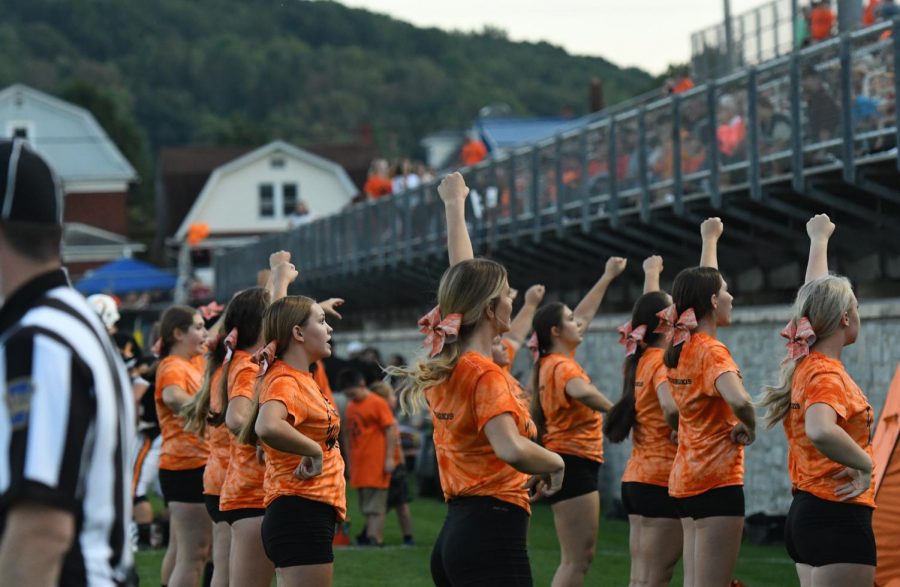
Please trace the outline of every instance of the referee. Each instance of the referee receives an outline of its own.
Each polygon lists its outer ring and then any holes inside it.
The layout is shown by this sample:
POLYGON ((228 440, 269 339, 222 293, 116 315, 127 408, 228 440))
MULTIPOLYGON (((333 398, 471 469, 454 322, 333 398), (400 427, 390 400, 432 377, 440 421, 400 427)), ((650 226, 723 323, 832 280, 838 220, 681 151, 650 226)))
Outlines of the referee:
POLYGON ((134 411, 130 385, 123 365, 102 323, 83 297, 70 287, 60 261, 62 195, 47 164, 21 140, 0 141, 0 328, 0 587, 98 586, 107 587, 128 585, 133 556, 126 531, 131 517, 130 472, 131 443, 134 436, 134 411))

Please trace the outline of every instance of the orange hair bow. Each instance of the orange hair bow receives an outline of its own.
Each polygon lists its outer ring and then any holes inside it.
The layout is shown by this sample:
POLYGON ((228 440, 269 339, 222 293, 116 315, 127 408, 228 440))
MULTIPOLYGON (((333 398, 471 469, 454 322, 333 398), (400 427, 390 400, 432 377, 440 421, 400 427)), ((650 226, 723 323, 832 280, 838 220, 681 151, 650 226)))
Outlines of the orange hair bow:
POLYGON ((693 308, 689 308, 680 315, 678 313, 675 304, 673 304, 656 314, 659 319, 659 324, 653 332, 662 334, 668 339, 672 340, 673 346, 677 346, 689 340, 691 336, 691 331, 697 327, 698 323, 693 308))
POLYGON ((629 321, 616 329, 620 334, 619 344, 625 346, 626 350, 626 357, 635 354, 639 345, 643 340, 647 330, 647 325, 640 325, 636 328, 632 328, 632 323, 629 321))
POLYGON ((277 345, 277 342, 273 340, 263 347, 258 350, 253 356, 251 360, 260 367, 258 376, 263 376, 268 369, 270 365, 274 362, 277 345))
POLYGON ((462 319, 462 314, 456 313, 447 315, 445 318, 441 319, 440 306, 435 306, 432 310, 418 321, 420 331, 426 337, 423 343, 423 347, 431 346, 430 356, 433 357, 440 353, 446 342, 455 342, 457 339, 462 319))
POLYGON ((784 361, 795 361, 808 355, 811 347, 816 342, 816 336, 809 320, 805 317, 802 317, 798 320, 791 320, 781 331, 781 336, 787 339, 786 347, 788 351, 787 355, 784 361))
POLYGON ((237 327, 231 329, 227 336, 224 338, 223 343, 226 349, 226 354, 224 360, 225 364, 231 361, 237 342, 238 337, 239 335, 237 327))

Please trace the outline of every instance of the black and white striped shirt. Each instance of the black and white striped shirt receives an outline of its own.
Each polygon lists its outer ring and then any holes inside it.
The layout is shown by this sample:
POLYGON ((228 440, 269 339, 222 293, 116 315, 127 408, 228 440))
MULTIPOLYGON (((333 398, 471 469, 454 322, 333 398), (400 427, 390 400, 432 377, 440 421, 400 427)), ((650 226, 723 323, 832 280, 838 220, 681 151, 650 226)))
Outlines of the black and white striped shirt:
POLYGON ((18 289, 0 309, 0 535, 9 509, 25 499, 73 513, 77 534, 63 564, 60 586, 114 586, 124 584, 132 565, 132 553, 127 531, 131 516, 131 473, 129 461, 134 434, 134 409, 128 375, 104 327, 83 296, 69 286, 64 272, 59 270, 39 276, 18 289))

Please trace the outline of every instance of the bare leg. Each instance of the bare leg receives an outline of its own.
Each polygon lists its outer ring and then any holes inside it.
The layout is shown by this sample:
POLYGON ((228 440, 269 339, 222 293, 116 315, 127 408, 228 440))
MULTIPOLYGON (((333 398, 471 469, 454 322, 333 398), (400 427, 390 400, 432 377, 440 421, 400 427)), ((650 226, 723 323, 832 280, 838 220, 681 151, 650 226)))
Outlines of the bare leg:
POLYGON ((636 535, 637 540, 631 539, 632 573, 630 587, 664 587, 669 585, 676 564, 682 553, 682 544, 683 530, 679 519, 663 518, 648 518, 640 516, 629 516, 632 539, 636 535))
POLYGON ((717 516, 695 520, 694 565, 695 580, 698 587, 726 587, 730 585, 740 550, 744 520, 742 516, 717 516))
POLYGON ((240 587, 269 587, 275 574, 273 563, 266 557, 261 538, 261 528, 263 516, 235 521, 231 528, 231 545, 229 575, 231 584, 240 587))
POLYGON ((796 568, 801 587, 813 587, 813 582, 812 575, 813 567, 805 564, 796 563, 796 568))
POLYGON ((134 505, 133 516, 136 523, 141 524, 149 524, 153 522, 153 514, 152 507, 149 501, 142 501, 134 505))
POLYGON ((874 582, 876 567, 867 565, 842 563, 812 568, 811 576, 812 580, 811 587, 871 587, 874 582))
POLYGON ((228 587, 229 583, 229 559, 231 535, 231 527, 225 522, 219 522, 214 525, 213 532, 213 545, 212 549, 213 569, 213 574, 211 582, 211 587, 228 587))
POLYGON ((404 536, 411 536, 413 533, 413 526, 411 512, 408 503, 403 503, 396 507, 397 518, 402 532, 404 536))
POLYGON ((679 519, 682 525, 683 535, 683 557, 682 555, 684 575, 683 587, 694 587, 695 583, 695 543, 696 525, 694 519, 687 517, 679 519))
POLYGON ((170 504, 171 518, 171 534, 176 537, 178 544, 175 563, 169 583, 169 587, 195 587, 202 575, 204 566, 209 557, 212 538, 212 524, 204 504, 174 502, 170 504))
POLYGON ((596 491, 553 504, 554 521, 561 547, 561 561, 552 581, 552 587, 580 587, 583 583, 594 556, 599 525, 600 503, 599 493, 596 491))
POLYGON ((367 536, 372 544, 383 544, 384 540, 384 529, 386 516, 383 512, 382 514, 367 515, 367 536))
POLYGON ((161 585, 168 585, 170 581, 172 573, 174 569, 177 555, 177 540, 176 535, 170 530, 169 542, 161 567, 161 573, 160 577, 161 585))
POLYGON ((276 569, 277 583, 278 587, 329 587, 332 585, 333 573, 333 563, 328 564, 310 565, 298 566, 276 569))

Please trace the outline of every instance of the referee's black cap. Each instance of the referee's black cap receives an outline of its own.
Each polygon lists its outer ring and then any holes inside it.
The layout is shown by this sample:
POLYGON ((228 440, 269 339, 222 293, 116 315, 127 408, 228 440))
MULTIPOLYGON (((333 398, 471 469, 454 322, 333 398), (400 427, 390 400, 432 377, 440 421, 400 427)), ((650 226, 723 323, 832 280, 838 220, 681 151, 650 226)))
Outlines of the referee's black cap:
POLYGON ((0 222, 23 222, 58 225, 62 224, 62 194, 54 173, 44 159, 30 148, 25 140, 17 138, 12 140, 0 140, 0 222))

